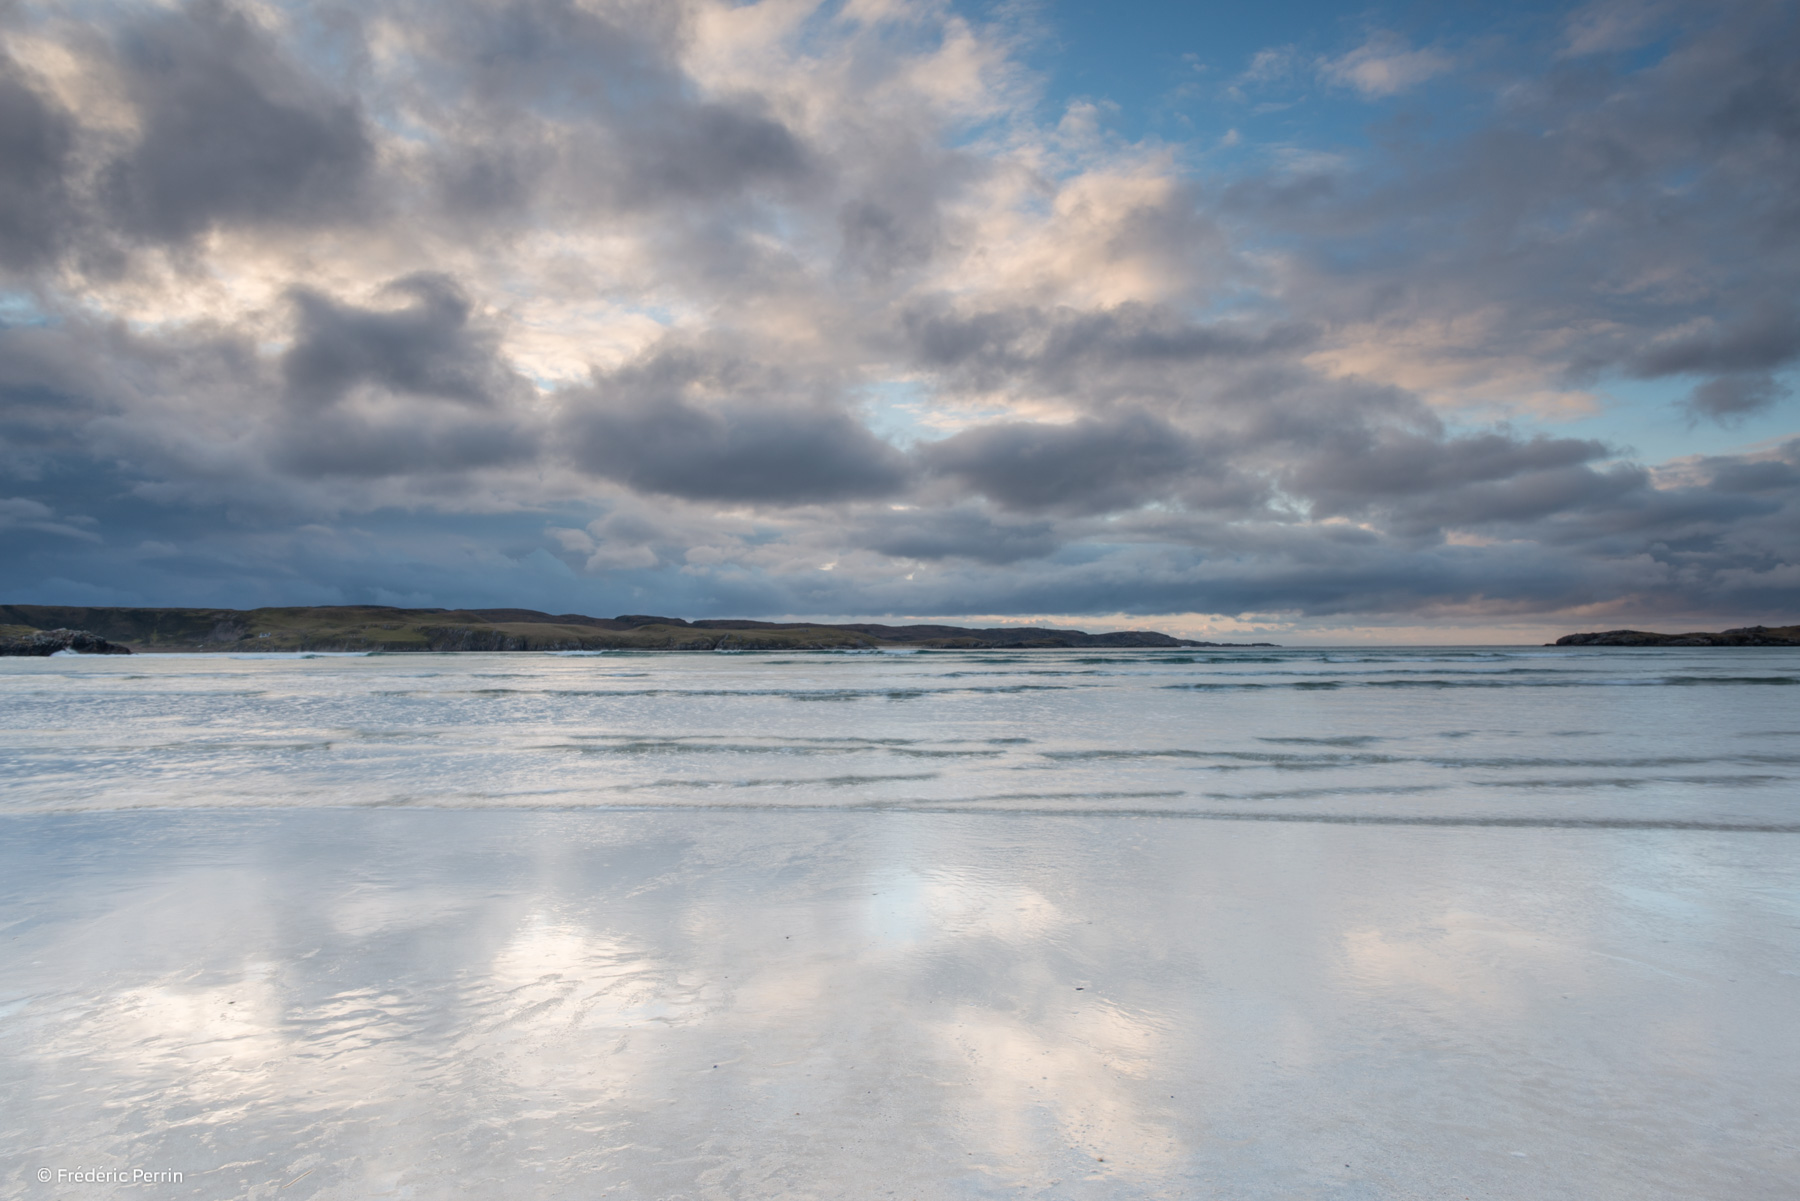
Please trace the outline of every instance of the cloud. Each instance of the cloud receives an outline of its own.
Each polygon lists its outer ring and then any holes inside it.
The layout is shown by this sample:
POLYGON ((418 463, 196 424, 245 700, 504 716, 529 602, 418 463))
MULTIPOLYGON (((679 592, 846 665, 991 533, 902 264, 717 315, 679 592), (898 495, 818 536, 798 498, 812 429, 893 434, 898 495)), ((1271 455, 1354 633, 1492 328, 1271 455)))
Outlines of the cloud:
POLYGON ((601 212, 654 213, 661 206, 728 205, 803 188, 820 167, 805 138, 773 110, 767 94, 739 89, 707 96, 680 64, 698 6, 625 3, 584 5, 561 0, 516 0, 505 5, 401 6, 417 30, 406 42, 409 72, 403 81, 430 130, 429 151, 441 199, 454 212, 480 216, 533 207, 575 217, 601 212))
POLYGON ((374 478, 408 474, 446 474, 528 460, 535 455, 540 435, 530 403, 531 388, 499 354, 499 333, 472 317, 470 300, 455 279, 436 273, 417 273, 386 284, 376 293, 379 301, 405 300, 399 307, 364 307, 342 303, 306 288, 291 293, 296 326, 292 342, 278 362, 284 386, 283 409, 272 414, 269 461, 288 472, 307 477, 345 476, 374 478))
POLYGON ((1049 556, 1063 544, 1050 521, 998 521, 975 506, 926 509, 911 508, 871 513, 862 520, 855 543, 892 558, 931 561, 958 558, 991 565, 1002 565, 1049 556))
POLYGON ((1260 56, 1242 85, 1305 75, 1377 100, 1432 82, 1459 104, 1455 122, 1395 121, 1363 147, 1340 145, 1291 109, 1282 144, 1215 162, 1177 144, 1100 135, 1068 104, 1051 117, 1012 26, 974 24, 936 3, 870 9, 703 0, 374 0, 353 12, 202 1, 168 7, 5 8, 9 59, 0 75, 0 270, 0 508, 15 587, 192 603, 414 599, 569 610, 787 614, 1257 613, 1294 621, 1467 620, 1569 611, 1775 616, 1800 551, 1800 448, 1793 441, 1655 466, 1567 428, 1619 379, 1675 380, 1696 422, 1780 421, 1799 348, 1800 38, 1778 4, 1589 6, 1555 29, 1464 29, 1451 52, 1382 32, 1323 58, 1297 44, 1260 56))
POLYGON ((359 385, 370 385, 401 394, 446 399, 479 406, 495 404, 523 383, 497 355, 497 334, 470 323, 471 301, 455 280, 437 273, 421 273, 388 283, 382 290, 383 298, 404 298, 408 303, 398 308, 363 308, 342 304, 309 289, 295 289, 292 298, 299 318, 296 338, 281 360, 282 374, 293 402, 309 407, 337 402, 359 385))
POLYGON ((74 144, 74 121, 52 100, 31 84, 30 75, 8 57, 0 56, 0 160, 6 167, 0 174, 0 268, 30 269, 54 258, 62 248, 68 233, 72 201, 68 181, 74 144))
POLYGON ((11 471, 22 477, 40 470, 43 458, 71 449, 76 425, 107 410, 103 396, 115 388, 98 370, 93 348, 70 330, 26 326, 0 329, 0 435, 0 452, 11 471))
POLYGON ((1765 303, 1722 322, 1706 315, 1655 340, 1638 355, 1633 363, 1634 373, 1647 378, 1678 374, 1756 371, 1782 366, 1800 357, 1800 313, 1790 304, 1765 303))
POLYGON ((1652 0, 1595 0, 1581 6, 1567 18, 1565 54, 1578 56, 1613 52, 1635 48, 1654 35, 1658 20, 1665 17, 1670 5, 1652 0))
POLYGON ((892 495, 904 486, 910 469, 901 454, 823 396, 793 397, 793 390, 808 391, 807 382, 776 369, 719 352, 667 347, 612 373, 597 373, 591 386, 563 394, 557 436, 575 463, 585 470, 644 491, 705 500, 795 505, 892 495))
POLYGON ((1381 99, 1407 91, 1452 69, 1456 62, 1448 55, 1432 48, 1413 49, 1400 35, 1382 31, 1373 35, 1360 46, 1338 57, 1321 60, 1318 71, 1329 82, 1354 89, 1366 98, 1381 99))
POLYGON ((1696 386, 1687 398, 1686 405, 1693 417, 1729 422, 1769 408, 1791 394, 1791 389, 1766 373, 1719 376, 1696 386))
POLYGON ((1774 5, 1681 6, 1653 30, 1671 41, 1669 50, 1641 67, 1597 60, 1554 64, 1510 82, 1483 123, 1452 137, 1400 126, 1364 160, 1242 177, 1228 187, 1223 201, 1236 226, 1253 225, 1286 250, 1280 262, 1291 315, 1320 329, 1314 362, 1417 392, 1442 409, 1545 414, 1580 408, 1580 393, 1597 379, 1761 371, 1792 362, 1798 346, 1792 297, 1800 282, 1800 260, 1791 231, 1800 227, 1800 127, 1793 122, 1800 86, 1791 64, 1799 35, 1774 5))
POLYGON ((114 63, 139 128, 134 142, 104 167, 99 191, 109 216, 128 234, 171 243, 188 239, 222 221, 314 225, 348 216, 367 198, 375 148, 359 104, 310 75, 245 13, 219 0, 195 0, 181 9, 151 14, 119 35, 114 63))
POLYGON ((40 502, 27 498, 0 498, 0 536, 12 531, 32 531, 92 542, 102 540, 92 531, 82 527, 91 523, 91 519, 77 518, 70 521, 56 521, 54 511, 40 502))
POLYGON ((1041 393, 1081 395, 1094 401, 1114 396, 1143 395, 1156 378, 1226 364, 1282 355, 1311 343, 1316 332, 1308 325, 1288 323, 1262 326, 1240 322, 1203 323, 1185 319, 1170 307, 1129 302, 1113 307, 999 307, 973 311, 953 309, 940 303, 922 304, 903 314, 903 330, 916 362, 964 388, 982 391, 1023 385, 1041 393))
POLYGON ((1085 418, 1069 424, 1006 422, 980 425, 924 447, 921 454, 929 472, 950 478, 1010 511, 1108 512, 1137 507, 1170 492, 1184 477, 1199 472, 1204 456, 1178 431, 1148 414, 1125 413, 1107 421, 1085 418))
POLYGON ((1292 488, 1312 498, 1323 514, 1338 515, 1354 512, 1364 503, 1427 495, 1435 502, 1458 490, 1539 473, 1583 468, 1589 462, 1609 456, 1606 445, 1595 441, 1538 436, 1525 441, 1496 431, 1450 439, 1400 431, 1361 432, 1355 444, 1334 443, 1306 463, 1292 488))

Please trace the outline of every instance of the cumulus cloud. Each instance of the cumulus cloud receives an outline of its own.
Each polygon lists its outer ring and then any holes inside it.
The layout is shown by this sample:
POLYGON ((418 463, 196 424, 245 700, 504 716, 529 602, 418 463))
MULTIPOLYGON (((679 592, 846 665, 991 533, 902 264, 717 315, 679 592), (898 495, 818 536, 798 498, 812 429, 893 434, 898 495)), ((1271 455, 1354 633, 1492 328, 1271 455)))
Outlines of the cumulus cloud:
POLYGON ((1320 73, 1326 80, 1353 89, 1370 99, 1386 98, 1411 89, 1450 70, 1455 62, 1449 55, 1431 48, 1414 48, 1403 38, 1391 32, 1381 32, 1373 35, 1361 45, 1343 55, 1320 61, 1320 73))
MULTIPOLYGON (((1695 422, 1730 424, 1781 412, 1800 349, 1799 37, 1778 3, 1590 5, 1521 53, 1493 55, 1454 129, 1397 123, 1365 150, 1265 147, 1220 174, 1173 146, 1104 136, 1080 105, 1040 121, 1040 82, 1012 58, 1016 30, 975 25, 948 6, 538 0, 367 3, 352 13, 193 0, 149 9, 8 9, 0 81, 0 266, 12 289, 0 315, 0 539, 24 599, 53 599, 53 580, 145 602, 299 602, 391 598, 584 610, 770 614, 1221 613, 1338 620, 1601 612, 1766 615, 1790 601, 1800 525, 1800 442, 1651 466, 1555 423, 1592 412, 1607 380, 1667 380, 1695 422)), ((1239 86, 1308 76, 1378 100, 1459 86, 1453 67, 1509 36, 1459 41, 1457 55, 1380 32, 1325 54, 1280 46, 1254 58, 1239 86)))
POLYGON ((1062 545, 1051 522, 1046 520, 999 520, 978 506, 967 504, 926 510, 910 506, 874 511, 861 518, 855 543, 893 559, 935 561, 950 559, 967 559, 993 566, 1047 557, 1062 545))
POLYGON ((454 400, 477 406, 494 405, 521 382, 497 354, 497 333, 471 324, 471 301, 456 282, 445 275, 422 273, 388 283, 381 291, 384 298, 401 298, 405 303, 396 308, 367 308, 341 303, 307 288, 296 289, 292 296, 298 318, 295 339, 281 359, 281 370, 292 400, 310 408, 339 401, 358 385, 371 385, 397 393, 454 400))
POLYGON ((248 13, 219 0, 200 0, 176 11, 156 12, 117 34, 113 61, 136 118, 137 137, 101 170, 101 201, 118 228, 138 237, 166 241, 190 238, 222 222, 290 222, 309 226, 346 217, 365 196, 375 149, 357 98, 334 93, 300 67, 248 13))
POLYGON ((1104 513, 1134 508, 1166 494, 1184 478, 1199 471, 1204 456, 1182 433, 1148 414, 1124 413, 1108 421, 1086 418, 1067 424, 1003 422, 974 427, 923 448, 923 458, 930 472, 950 478, 1006 509, 1020 511, 1061 510, 1104 513))
POLYGON ((8 57, 0 57, 0 159, 7 167, 0 175, 0 268, 29 269, 54 258, 63 247, 68 233, 72 196, 68 184, 76 123, 30 79, 29 74, 8 57))
POLYGON ((807 504, 891 495, 903 486, 909 469, 902 456, 825 396, 806 396, 808 380, 773 367, 723 353, 681 348, 660 348, 643 359, 609 373, 597 373, 590 387, 564 391, 558 438, 580 468, 642 490, 696 499, 781 505, 807 504))
POLYGON ((1766 373, 1747 373, 1716 377, 1696 386, 1685 401, 1689 410, 1695 417, 1728 422, 1771 407, 1779 400, 1791 395, 1791 389, 1766 373))

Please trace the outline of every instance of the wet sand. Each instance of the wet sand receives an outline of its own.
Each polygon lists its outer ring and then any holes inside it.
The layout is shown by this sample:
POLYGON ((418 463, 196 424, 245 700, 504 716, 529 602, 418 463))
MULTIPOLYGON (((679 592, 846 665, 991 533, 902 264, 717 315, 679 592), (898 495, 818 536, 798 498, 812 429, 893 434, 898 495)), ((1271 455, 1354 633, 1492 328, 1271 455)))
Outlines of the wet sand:
POLYGON ((8 1196, 92 1196, 98 1185, 38 1185, 38 1169, 181 1170, 184 1182, 143 1189, 155 1197, 1086 1198, 1779 1198, 1800 1178, 1800 860, 1793 834, 1675 830, 1386 826, 1134 816, 861 812, 321 810, 24 814, 1 817, 0 1176, 8 1196))

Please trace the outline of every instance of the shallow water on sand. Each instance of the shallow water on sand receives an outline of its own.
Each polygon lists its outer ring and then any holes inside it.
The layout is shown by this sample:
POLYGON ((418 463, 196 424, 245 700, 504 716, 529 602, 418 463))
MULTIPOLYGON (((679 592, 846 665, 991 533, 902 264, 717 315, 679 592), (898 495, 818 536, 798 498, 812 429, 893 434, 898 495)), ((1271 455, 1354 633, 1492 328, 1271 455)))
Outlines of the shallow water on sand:
POLYGON ((1207 814, 1404 821, 1538 821, 1800 827, 1800 653, 1778 649, 1600 650, 1227 651, 724 655, 384 655, 295 659, 209 656, 13 660, 0 669, 0 809, 17 813, 153 807, 340 806, 518 807, 691 806, 1207 814))
POLYGON ((1800 1170, 1800 859, 1800 654, 1779 650, 1576 650, 922 653, 909 655, 188 657, 0 662, 0 1178, 9 1196, 85 1196, 108 1185, 56 1183, 56 1171, 182 1171, 150 1191, 169 1197, 1786 1197, 1800 1170))

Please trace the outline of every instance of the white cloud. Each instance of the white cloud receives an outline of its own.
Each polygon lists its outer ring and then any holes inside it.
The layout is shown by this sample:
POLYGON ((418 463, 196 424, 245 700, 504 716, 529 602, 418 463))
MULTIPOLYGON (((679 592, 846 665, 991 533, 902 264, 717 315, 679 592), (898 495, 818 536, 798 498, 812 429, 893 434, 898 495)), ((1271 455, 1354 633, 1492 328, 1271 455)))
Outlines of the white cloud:
POLYGON ((1657 21, 1667 13, 1670 5, 1663 0, 1596 0, 1583 6, 1569 16, 1565 28, 1565 53, 1574 56, 1613 52, 1633 48, 1648 40, 1657 21))
POLYGON ((1455 65, 1454 59, 1441 51, 1430 48, 1413 49, 1404 38, 1389 32, 1381 32, 1373 35, 1361 46, 1337 58, 1320 60, 1320 75, 1329 82, 1352 88, 1368 99, 1380 99, 1399 94, 1448 71, 1455 65))
POLYGON ((92 531, 81 527, 93 523, 93 518, 73 517, 57 520, 55 513, 50 507, 32 499, 16 497, 8 499, 0 499, 0 532, 12 529, 31 530, 98 544, 102 539, 92 531))

